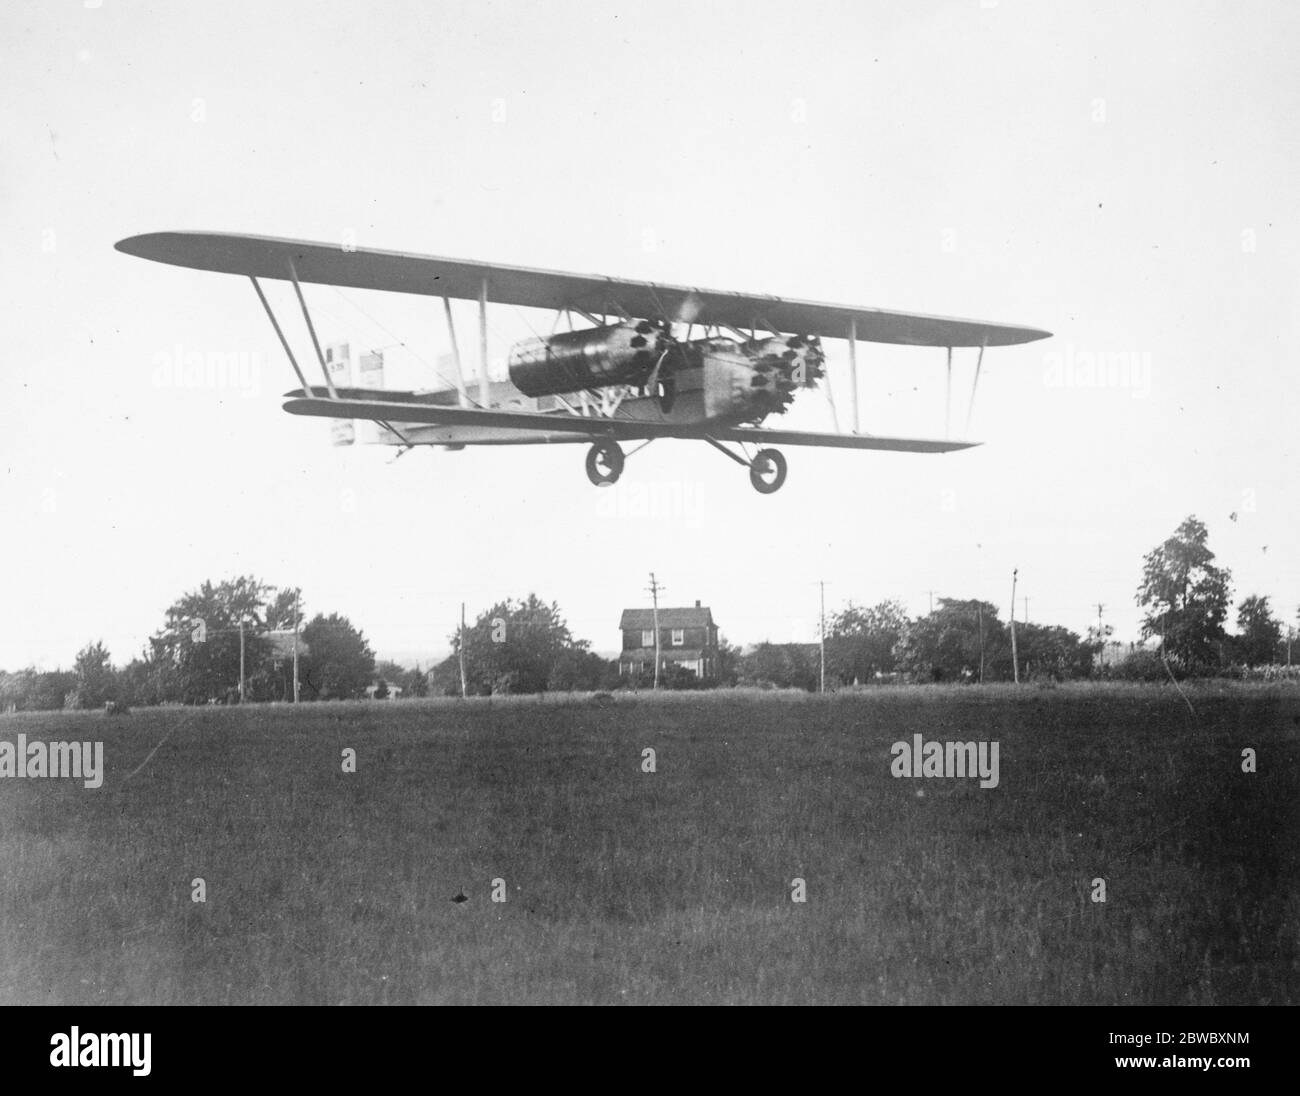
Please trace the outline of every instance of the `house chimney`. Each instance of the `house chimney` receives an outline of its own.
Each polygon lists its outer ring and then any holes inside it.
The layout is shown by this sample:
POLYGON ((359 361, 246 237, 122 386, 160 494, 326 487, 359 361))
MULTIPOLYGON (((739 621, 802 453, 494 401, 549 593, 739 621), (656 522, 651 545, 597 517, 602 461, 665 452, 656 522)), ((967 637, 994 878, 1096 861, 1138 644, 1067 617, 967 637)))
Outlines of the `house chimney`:
POLYGON ((701 607, 701 603, 699 599, 696 599, 695 604, 695 608, 698 608, 697 609, 701 607))

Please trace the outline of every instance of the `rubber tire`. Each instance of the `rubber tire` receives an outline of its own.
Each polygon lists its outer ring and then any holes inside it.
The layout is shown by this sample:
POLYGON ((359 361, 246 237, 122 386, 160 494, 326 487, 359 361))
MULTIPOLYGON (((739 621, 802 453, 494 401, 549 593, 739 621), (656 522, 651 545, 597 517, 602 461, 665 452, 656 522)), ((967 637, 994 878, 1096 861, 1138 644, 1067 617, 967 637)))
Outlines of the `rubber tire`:
POLYGON ((586 457, 586 472, 591 483, 601 487, 611 485, 619 479, 624 468, 625 458, 621 448, 616 441, 605 439, 591 444, 586 457), (603 471, 598 464, 598 460, 603 457, 608 467, 608 472, 603 471))
POLYGON ((788 469, 786 460, 780 452, 772 449, 762 449, 755 455, 750 468, 750 477, 752 485, 760 494, 774 494, 785 482, 788 469), (769 483, 762 476, 759 469, 770 463, 776 474, 775 479, 769 483))

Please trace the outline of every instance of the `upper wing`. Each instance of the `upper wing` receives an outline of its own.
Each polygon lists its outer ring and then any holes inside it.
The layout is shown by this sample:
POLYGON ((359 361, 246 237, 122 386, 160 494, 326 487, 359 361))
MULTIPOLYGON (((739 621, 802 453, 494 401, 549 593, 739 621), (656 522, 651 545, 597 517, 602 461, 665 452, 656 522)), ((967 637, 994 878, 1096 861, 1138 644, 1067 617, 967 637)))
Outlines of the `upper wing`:
POLYGON ((574 308, 604 314, 624 309, 631 315, 652 318, 688 315, 697 322, 745 328, 771 326, 782 332, 846 339, 853 321, 859 341, 937 347, 996 346, 1018 344, 1048 337, 1050 333, 1036 328, 746 294, 585 275, 258 236, 192 232, 160 232, 130 237, 115 244, 122 252, 170 264, 266 278, 288 278, 291 261, 301 282, 478 300, 485 282, 491 302, 555 310, 574 308))
POLYGON ((973 447, 977 442, 850 435, 740 427, 711 427, 701 424, 668 424, 623 419, 529 412, 507 412, 438 406, 392 400, 338 399, 292 395, 283 406, 289 413, 313 417, 366 419, 388 423, 445 426, 474 426, 517 429, 547 434, 579 435, 595 439, 605 437, 623 441, 664 438, 701 439, 708 437, 722 441, 817 446, 871 450, 917 452, 947 452, 973 447))

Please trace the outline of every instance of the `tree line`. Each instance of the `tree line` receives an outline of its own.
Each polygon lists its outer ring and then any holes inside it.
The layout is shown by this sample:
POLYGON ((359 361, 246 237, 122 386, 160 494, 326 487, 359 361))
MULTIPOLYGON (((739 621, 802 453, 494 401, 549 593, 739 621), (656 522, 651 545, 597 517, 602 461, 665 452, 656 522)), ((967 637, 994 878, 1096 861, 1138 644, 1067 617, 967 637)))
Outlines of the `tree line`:
POLYGON ((304 618, 299 589, 277 589, 250 576, 242 576, 185 592, 166 610, 163 623, 140 654, 123 666, 115 668, 102 641, 89 642, 77 655, 70 671, 41 672, 31 668, 11 673, 0 671, 0 710, 89 709, 112 703, 130 705, 233 703, 240 699, 241 668, 244 700, 267 702, 293 699, 292 654, 274 636, 299 631, 299 698, 308 701, 359 697, 374 680, 377 664, 364 634, 336 612, 304 618))
MULTIPOLYGON (((101 641, 85 645, 69 671, 0 673, 0 709, 100 708, 108 701, 136 705, 238 701, 242 631, 244 699, 263 702, 292 699, 292 665, 282 637, 298 628, 300 698, 307 701, 361 697, 372 684, 378 699, 399 688, 402 696, 519 694, 649 687, 649 675, 620 675, 618 659, 604 659, 573 635, 558 605, 531 594, 499 601, 447 637, 452 653, 427 673, 376 659, 365 637, 347 618, 333 613, 305 620, 298 589, 277 589, 248 575, 187 591, 167 609, 163 625, 137 658, 116 669, 101 641)), ((1202 675, 1240 675, 1290 661, 1291 632, 1274 615, 1267 596, 1251 593, 1237 604, 1235 634, 1226 629, 1231 603, 1231 572, 1217 564, 1204 524, 1192 515, 1144 558, 1135 604, 1144 609, 1140 635, 1146 645, 1110 666, 1099 657, 1112 632, 1111 626, 1092 626, 1082 635, 1058 625, 1017 623, 1003 622, 994 603, 941 596, 929 614, 913 619, 896 600, 865 607, 851 602, 827 619, 824 653, 827 687, 883 682, 990 682, 1039 679, 1068 680, 1104 677, 1151 680, 1202 675)), ((661 673, 661 686, 680 689, 742 685, 816 690, 820 686, 823 654, 820 643, 760 643, 745 652, 721 638, 715 677, 702 681, 678 666, 661 673)))

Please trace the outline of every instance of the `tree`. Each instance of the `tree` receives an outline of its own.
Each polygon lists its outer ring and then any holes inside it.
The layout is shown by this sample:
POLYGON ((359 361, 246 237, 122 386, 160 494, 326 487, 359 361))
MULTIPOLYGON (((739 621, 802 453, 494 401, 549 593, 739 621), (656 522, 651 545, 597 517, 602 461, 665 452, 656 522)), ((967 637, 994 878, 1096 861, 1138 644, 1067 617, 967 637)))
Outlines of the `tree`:
POLYGON ((76 674, 66 671, 39 672, 33 666, 14 673, 0 673, 0 707, 6 710, 11 707, 19 711, 55 710, 64 708, 67 697, 74 691, 76 684, 76 674))
POLYGON ((101 708, 107 701, 119 699, 115 672, 112 666, 109 653, 103 642, 88 644, 77 654, 74 665, 75 685, 66 698, 66 706, 71 708, 90 709, 101 708))
POLYGON ((895 649, 899 669, 922 681, 988 681, 1012 678, 1010 645, 1006 626, 998 619, 996 606, 986 601, 940 598, 937 608, 926 616, 907 624, 895 649))
POLYGON ((318 615, 302 629, 302 638, 309 652, 301 661, 302 696, 311 699, 343 699, 361 697, 371 682, 375 669, 374 655, 363 634, 340 614, 318 615))
MULTIPOLYGON (((523 600, 507 599, 497 603, 480 615, 464 636, 467 691, 475 696, 499 693, 541 693, 550 687, 552 673, 568 651, 587 651, 589 643, 574 639, 555 602, 547 604, 531 593, 523 600)), ((453 649, 452 661, 456 660, 460 650, 461 636, 459 630, 449 638, 453 649)), ((457 667, 457 692, 460 686, 457 667)))
POLYGON ((296 627, 301 628, 304 618, 301 608, 301 592, 299 588, 279 590, 266 606, 263 622, 266 629, 273 630, 291 631, 296 627))
POLYGON ((547 683, 547 691, 598 691, 616 687, 618 683, 618 662, 605 659, 589 650, 583 645, 576 644, 560 651, 552 664, 547 683))
POLYGON ((850 602, 847 608, 832 616, 828 625, 826 641, 826 673, 843 684, 870 682, 877 674, 893 671, 896 666, 895 649, 909 622, 903 606, 896 601, 883 601, 872 607, 859 607, 850 602))
POLYGON ((164 627, 151 640, 153 659, 171 661, 175 670, 168 676, 167 697, 191 704, 237 695, 240 678, 240 625, 243 621, 245 673, 258 684, 255 693, 270 688, 271 654, 269 645, 258 637, 266 629, 263 607, 273 589, 249 575, 215 584, 206 580, 197 590, 185 593, 167 610, 164 627))
POLYGON ((436 696, 461 696, 459 659, 454 653, 430 669, 428 676, 428 686, 430 694, 436 696))
POLYGON ((1094 667, 1099 674, 1102 670, 1104 665, 1104 655, 1105 649, 1114 631, 1113 625, 1099 623, 1088 627, 1086 635, 1085 645, 1094 660, 1094 667))
POLYGON ((1248 667, 1274 663, 1282 635, 1281 624, 1271 614, 1268 596, 1251 595, 1242 600, 1238 608, 1237 625, 1240 634, 1237 643, 1239 654, 1248 667))
POLYGON ((1144 556, 1143 578, 1136 595, 1136 603, 1148 609, 1142 624, 1143 638, 1160 635, 1165 656, 1188 672, 1209 669, 1218 663, 1225 634, 1223 626, 1229 604, 1230 590, 1230 572, 1214 565, 1215 555, 1207 547, 1208 534, 1205 525, 1193 516, 1189 516, 1168 540, 1144 556))
POLYGON ((717 651, 717 665, 716 684, 727 686, 734 686, 738 681, 743 652, 740 648, 732 644, 723 636, 719 633, 717 651))
POLYGON ((428 695, 429 689, 429 676, 427 672, 421 670, 417 663, 416 668, 404 671, 397 681, 402 689, 402 696, 406 698, 422 698, 428 695))
POLYGON ((118 672, 118 699, 133 707, 153 706, 163 703, 169 696, 169 678, 176 668, 170 662, 156 660, 149 651, 144 651, 141 656, 133 659, 118 672))
POLYGON ((1064 627, 1024 623, 1017 625, 1017 647, 1024 679, 1043 677, 1055 680, 1065 680, 1088 676, 1092 667, 1094 648, 1090 642, 1086 642, 1076 633, 1064 627))
MULTIPOLYGON (((390 660, 378 660, 375 665, 374 674, 376 681, 376 690, 374 694, 374 699, 387 699, 395 686, 401 688, 402 684, 408 673, 404 667, 390 660)), ((398 695, 405 695, 404 691, 398 695)))
POLYGON ((240 633, 242 624, 247 699, 254 700, 283 700, 292 695, 291 674, 286 660, 278 661, 272 644, 264 637, 268 631, 292 629, 303 617, 298 589, 278 590, 252 576, 242 576, 215 584, 207 580, 196 590, 184 593, 167 611, 164 625, 152 639, 145 660, 150 669, 136 668, 132 673, 133 684, 147 684, 147 691, 162 700, 179 700, 185 703, 203 703, 212 698, 229 699, 237 697, 240 678, 240 633))
POLYGON ((801 689, 812 692, 818 690, 820 679, 820 656, 817 644, 778 643, 762 642, 740 660, 739 679, 742 684, 801 689))

